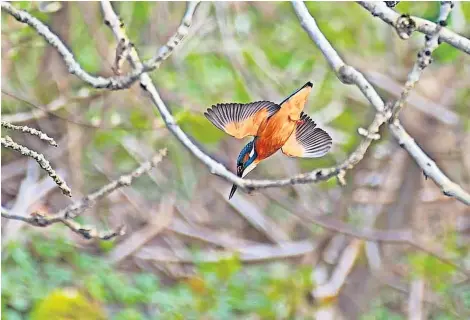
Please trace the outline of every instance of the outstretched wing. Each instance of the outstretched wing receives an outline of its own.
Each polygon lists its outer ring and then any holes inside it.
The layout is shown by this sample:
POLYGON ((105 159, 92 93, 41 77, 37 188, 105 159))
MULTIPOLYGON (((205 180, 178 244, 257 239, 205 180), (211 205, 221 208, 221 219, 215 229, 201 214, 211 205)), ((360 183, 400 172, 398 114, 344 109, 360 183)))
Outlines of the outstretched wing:
POLYGON ((277 112, 280 108, 277 104, 267 101, 259 101, 246 104, 233 103, 219 104, 213 106, 207 110, 204 114, 208 120, 212 122, 217 127, 232 136, 239 139, 249 136, 255 136, 259 127, 263 120, 277 112))
POLYGON ((281 107, 284 114, 288 115, 289 119, 293 121, 299 120, 309 95, 313 87, 313 83, 309 81, 303 86, 297 90, 288 97, 282 102, 279 104, 281 107))
POLYGON ((317 127, 314 121, 309 116, 302 112, 301 115, 301 123, 297 124, 296 128, 287 141, 281 149, 283 153, 289 156, 294 157, 314 158, 323 156, 329 151, 332 145, 332 140, 328 133, 317 127))

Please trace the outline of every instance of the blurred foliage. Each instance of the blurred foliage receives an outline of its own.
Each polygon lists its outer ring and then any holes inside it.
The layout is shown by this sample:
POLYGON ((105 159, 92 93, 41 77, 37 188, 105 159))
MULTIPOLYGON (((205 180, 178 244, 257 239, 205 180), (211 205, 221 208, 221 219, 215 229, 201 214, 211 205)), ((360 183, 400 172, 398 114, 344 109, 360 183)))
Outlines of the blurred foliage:
MULTIPOLYGON (((59 236, 50 236, 46 239, 39 234, 32 234, 29 244, 9 243, 2 253, 2 319, 15 320, 31 318, 35 320, 50 319, 102 319, 107 318, 115 320, 160 319, 231 319, 248 318, 255 315, 260 319, 310 319, 316 307, 307 296, 314 287, 310 265, 293 267, 284 263, 275 263, 259 266, 242 266, 236 255, 213 263, 196 262, 196 273, 170 287, 161 285, 157 275, 145 272, 125 273, 117 270, 98 256, 79 251, 68 241, 59 236), (103 316, 103 307, 107 316, 103 316)), ((411 263, 425 276, 436 284, 443 284, 449 271, 442 263, 417 253, 411 263), (436 268, 441 270, 437 276, 435 272, 425 273, 436 268)), ((405 319, 387 308, 387 304, 392 302, 385 292, 371 303, 371 310, 360 319, 405 319)), ((467 284, 455 289, 445 285, 445 290, 441 290, 442 297, 456 296, 470 308, 470 289, 467 284)), ((448 313, 442 313, 439 319, 450 319, 448 313)), ((195 261, 199 260, 196 252, 195 261)))
POLYGON ((2 256, 2 311, 3 319, 25 319, 30 317, 35 320, 50 319, 103 319, 100 305, 107 307, 107 314, 113 319, 125 320, 138 319, 153 319, 156 315, 160 319, 199 319, 203 318, 224 319, 236 319, 241 315, 259 315, 262 319, 285 318, 293 316, 300 306, 309 307, 306 296, 313 288, 310 267, 291 268, 284 264, 273 264, 269 266, 255 266, 243 268, 236 256, 214 263, 198 263, 196 274, 172 287, 162 287, 156 275, 144 272, 140 273, 126 274, 116 270, 97 256, 80 252, 69 242, 59 237, 44 238, 36 234, 28 245, 11 242, 4 250, 2 256))
POLYGON ((47 296, 34 307, 31 313, 31 320, 45 320, 49 319, 66 320, 77 320, 81 319, 98 320, 102 320, 106 319, 101 309, 98 305, 91 303, 77 291, 68 289, 60 289, 54 291, 47 296))
MULTIPOLYGON (((100 320, 102 307, 110 318, 119 320, 150 319, 235 319, 252 317, 258 319, 307 319, 315 307, 307 303, 306 294, 314 287, 310 275, 311 269, 283 263, 244 267, 236 257, 213 263, 198 263, 195 275, 172 286, 164 286, 155 274, 139 272, 125 273, 106 263, 102 256, 114 247, 113 242, 99 242, 99 254, 85 253, 63 238, 42 234, 25 243, 10 242, 2 251, 2 320, 58 318, 67 303, 83 311, 93 306, 94 317, 100 320), (56 301, 70 298, 69 291, 76 292, 74 301, 62 303, 56 301)), ((198 9, 205 22, 193 25, 199 29, 151 76, 181 128, 213 155, 233 163, 236 159, 226 159, 228 143, 238 153, 242 144, 209 124, 202 112, 213 104, 230 101, 239 102, 264 99, 279 101, 314 76, 315 91, 305 108, 309 114, 320 114, 334 102, 341 104, 341 110, 325 123, 345 138, 335 152, 321 159, 296 159, 302 172, 334 164, 355 148, 360 138, 356 128, 367 125, 372 115, 371 110, 346 93, 353 88, 341 84, 301 26, 288 2, 266 3, 244 2, 228 4, 220 16, 212 5, 206 2, 198 9), (223 43, 219 23, 224 18, 228 19, 233 43, 223 43)), ((199 177, 208 173, 164 128, 160 116, 146 98, 132 90, 80 103, 73 103, 53 112, 66 120, 55 117, 48 127, 57 137, 77 126, 84 134, 81 167, 74 170, 83 172, 84 194, 109 181, 102 171, 107 158, 112 158, 113 174, 133 169, 138 161, 124 145, 123 141, 131 137, 155 149, 167 146, 171 163, 158 187, 143 176, 133 187, 142 196, 155 202, 174 192, 180 204, 201 193, 199 177)), ((71 75, 66 76, 72 82, 66 93, 47 70, 62 62, 46 60, 46 42, 31 29, 15 22, 2 12, 2 47, 7 42, 9 50, 2 51, 2 64, 7 91, 15 92, 40 107, 62 95, 77 97, 103 93, 89 87, 71 75)), ((386 41, 396 33, 354 3, 307 2, 307 6, 325 35, 347 62, 354 63, 359 56, 365 62, 358 70, 368 65, 381 66, 390 59, 385 56, 395 49, 386 41)), ((115 41, 110 31, 102 22, 98 4, 90 2, 91 12, 78 3, 64 3, 68 21, 60 26, 68 37, 65 41, 84 69, 93 74, 110 74, 115 41), (86 13, 95 18, 95 26, 86 22, 86 13)), ((184 10, 182 3, 128 2, 113 3, 142 59, 150 58, 176 29, 184 10)), ((446 303, 456 297, 470 310, 469 285, 451 287, 448 280, 456 271, 432 257, 419 253, 412 253, 406 262, 412 271, 412 277, 425 277, 446 303)), ((396 303, 398 298, 380 294, 370 304, 370 309, 362 319, 403 319, 396 303)), ((438 2, 400 2, 396 10, 435 20, 439 9, 438 2)), ((433 54, 435 60, 429 71, 460 60, 463 54, 447 44, 442 44, 433 54)), ((455 112, 459 113, 465 130, 470 131, 470 118, 468 113, 469 89, 464 87, 457 92, 455 112)), ((58 13, 41 11, 38 2, 22 1, 12 5, 27 10, 49 26, 58 13)), ((31 105, 2 94, 2 115, 35 110, 31 105)), ((400 57, 408 64, 422 45, 425 36, 415 33, 400 57)), ((263 178, 277 177, 279 164, 272 160, 273 165, 260 165, 257 170, 263 178)), ((357 211, 348 216, 348 223, 360 226, 364 213, 357 211)), ((336 180, 332 179, 318 185, 323 190, 337 188, 336 180)), ((464 18, 470 20, 470 5, 462 2, 461 8, 464 18)), ((438 319, 452 319, 445 311, 437 311, 438 319)), ((281 210, 273 204, 264 209, 269 214, 281 210)), ((313 224, 310 229, 318 233, 320 228, 313 224)), ((451 15, 450 28, 456 20, 451 15)), ((288 214, 280 211, 280 217, 288 214)))
MULTIPOLYGON (((224 133, 209 124, 200 111, 215 103, 227 101, 247 102, 251 100, 263 98, 264 92, 256 92, 232 58, 221 50, 219 31, 213 29, 211 41, 197 40, 192 50, 163 64, 159 70, 150 74, 161 90, 187 97, 184 105, 169 99, 168 103, 182 128, 201 144, 207 145, 210 150, 223 139, 229 139, 224 133)), ((271 3, 269 13, 264 12, 267 8, 260 4, 241 4, 235 16, 231 10, 226 13, 233 20, 234 38, 241 51, 241 68, 250 71, 253 78, 249 81, 264 89, 268 84, 285 96, 309 79, 313 68, 324 64, 323 58, 301 27, 288 3, 271 3), (273 71, 267 78, 268 70, 259 62, 261 56, 273 71), (270 19, 274 15, 282 15, 282 23, 277 19, 270 19), (274 76, 279 78, 272 82, 274 76)), ((328 39, 334 39, 334 44, 338 51, 368 57, 384 54, 387 50, 386 42, 380 40, 376 28, 377 22, 364 10, 353 3, 335 6, 319 2, 308 2, 307 6, 328 39), (357 37, 364 39, 358 47, 357 37)), ((12 50, 6 54, 15 64, 9 83, 12 88, 20 89, 26 83, 37 82, 41 68, 37 67, 42 58, 46 44, 28 27, 21 28, 2 22, 2 30, 12 42, 12 50)), ((70 47, 77 59, 88 72, 95 73, 108 66, 103 66, 103 56, 97 50, 97 41, 93 36, 94 30, 85 23, 78 4, 71 2, 69 11, 81 13, 70 15, 69 39, 70 47)), ((116 6, 131 38, 145 59, 154 53, 155 45, 147 46, 147 42, 155 42, 154 36, 148 31, 156 5, 144 2, 121 2, 116 6)), ((141 135, 141 130, 149 129, 153 123, 148 111, 154 112, 147 102, 144 107, 130 108, 113 108, 113 112, 102 113, 103 103, 97 103, 86 111, 87 119, 96 122, 112 123, 112 116, 135 129, 134 134, 141 135)), ((347 107, 328 124, 346 135, 347 139, 340 147, 342 152, 350 152, 358 143, 357 127, 366 124, 369 116, 364 109, 349 101, 347 107)), ((318 87, 317 95, 311 99, 306 108, 308 112, 318 112, 336 98, 338 79, 330 70, 326 70, 325 76, 314 84, 318 87)), ((89 148, 115 149, 120 147, 123 136, 129 131, 114 130, 97 130, 94 141, 89 148)), ((401 2, 397 9, 431 19, 436 19, 439 8, 439 3, 423 3, 401 2)), ((168 4, 171 24, 158 23, 161 34, 171 34, 183 10, 182 5, 168 4)), ((436 61, 447 63, 455 59, 460 53, 449 45, 442 44, 433 55, 436 61)), ((318 159, 299 160, 302 171, 336 163, 334 155, 318 159)), ((40 11, 37 4, 28 2, 16 2, 18 6, 25 8, 45 22, 50 22, 51 15, 40 11)), ((48 80, 33 86, 42 98, 38 103, 47 103, 58 93, 54 90, 41 90, 41 86, 48 86, 48 80)), ((20 111, 31 107, 10 99, 3 99, 3 112, 20 111)), ((103 24, 98 29, 112 42, 112 36, 103 24)), ((461 5, 464 15, 470 15, 470 5, 461 5)), ((128 103, 135 105, 135 99, 126 97, 128 103)), ((78 81, 75 87, 77 91, 84 85, 78 81)), ((269 174, 269 170, 265 170, 260 167, 264 174, 269 174)), ((164 42, 166 38, 162 37, 159 42, 164 42)))

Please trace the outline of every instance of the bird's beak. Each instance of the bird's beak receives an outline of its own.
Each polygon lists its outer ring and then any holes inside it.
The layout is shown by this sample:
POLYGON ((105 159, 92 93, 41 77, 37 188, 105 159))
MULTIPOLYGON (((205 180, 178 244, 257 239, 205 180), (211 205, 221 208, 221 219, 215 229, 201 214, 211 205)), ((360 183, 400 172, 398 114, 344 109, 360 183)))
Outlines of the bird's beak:
POLYGON ((230 200, 233 196, 235 192, 237 189, 237 185, 235 184, 234 183, 230 192, 229 197, 228 199, 230 200))
MULTIPOLYGON (((232 198, 234 194, 237 189, 237 185, 235 184, 234 183, 230 192, 229 199, 231 199, 232 198)), ((237 166, 237 175, 238 177, 242 177, 244 169, 243 170, 243 166, 237 166)))

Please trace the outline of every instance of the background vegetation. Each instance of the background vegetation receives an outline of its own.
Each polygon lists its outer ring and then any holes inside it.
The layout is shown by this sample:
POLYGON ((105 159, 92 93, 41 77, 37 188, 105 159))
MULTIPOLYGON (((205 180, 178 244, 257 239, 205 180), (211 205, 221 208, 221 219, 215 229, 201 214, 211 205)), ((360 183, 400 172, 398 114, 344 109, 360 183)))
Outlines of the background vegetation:
MULTIPOLYGON (((115 192, 85 213, 78 221, 104 229, 126 224, 127 235, 111 241, 87 241, 60 225, 40 229, 2 218, 2 319, 309 319, 323 309, 333 308, 344 319, 406 319, 409 295, 415 281, 424 281, 426 290, 425 316, 432 320, 470 317, 470 286, 454 268, 418 250, 402 245, 383 244, 379 259, 372 257, 370 243, 361 243, 361 251, 341 292, 331 299, 313 300, 308 293, 316 288, 322 273, 330 274, 338 268, 339 258, 352 238, 313 225, 309 217, 330 217, 363 228, 374 226, 383 229, 410 227, 428 238, 431 245, 440 244, 469 270, 469 208, 443 195, 385 131, 361 164, 347 174, 347 187, 340 187, 334 179, 315 185, 301 185, 237 195, 227 202, 230 184, 214 176, 169 133, 157 111, 135 83, 128 91, 95 90, 68 73, 57 52, 31 29, 2 12, 2 119, 40 129, 59 141, 59 148, 49 148, 42 142, 18 132, 7 132, 14 140, 42 152, 70 185, 75 200, 138 166, 157 150, 166 147, 169 153, 161 165, 129 187, 115 192), (262 258, 288 240, 293 250, 275 257, 262 258), (222 260, 211 257, 237 249, 248 254, 225 255, 222 260), (380 272, 372 268, 373 261, 380 261, 380 272)), ((265 99, 277 102, 310 79, 316 84, 305 110, 334 137, 334 151, 322 159, 289 159, 280 153, 263 162, 250 176, 254 178, 278 178, 341 162, 360 140, 357 129, 368 125, 374 112, 357 89, 340 83, 299 23, 289 2, 203 3, 199 5, 188 37, 151 77, 182 129, 213 157, 234 171, 236 156, 246 142, 232 139, 210 124, 203 115, 205 109, 218 102, 246 102, 265 99)), ((444 43, 434 53, 434 63, 427 68, 401 116, 404 125, 419 144, 452 178, 468 190, 470 183, 470 111, 470 57, 444 43), (427 110, 446 110, 431 116, 427 110)), ((306 3, 324 34, 347 62, 363 72, 386 100, 396 99, 424 41, 424 35, 416 34, 408 41, 400 40, 394 30, 354 3, 306 3)), ((93 74, 111 76, 115 52, 115 39, 103 22, 99 3, 14 2, 15 7, 25 9, 45 23, 67 44, 84 69, 93 74)), ((2 148, 2 207, 9 208, 20 202, 23 212, 55 212, 70 202, 28 159, 2 148)), ((148 58, 176 31, 186 6, 183 2, 121 2, 113 4, 141 57, 148 58)), ((435 21, 439 10, 439 2, 400 2, 396 10, 435 21)), ((469 37, 470 4, 456 3, 448 28, 469 37)))

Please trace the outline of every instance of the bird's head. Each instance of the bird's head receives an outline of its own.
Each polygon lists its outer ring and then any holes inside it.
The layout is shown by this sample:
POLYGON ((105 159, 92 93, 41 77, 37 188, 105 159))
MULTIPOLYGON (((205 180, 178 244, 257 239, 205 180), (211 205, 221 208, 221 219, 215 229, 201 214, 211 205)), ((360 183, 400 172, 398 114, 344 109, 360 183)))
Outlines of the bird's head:
MULTIPOLYGON (((243 178, 256 167, 259 162, 254 160, 258 157, 255 148, 255 143, 254 145, 255 139, 246 145, 241 151, 237 160, 237 176, 243 178)), ((229 200, 233 195, 237 189, 237 185, 233 184, 229 197, 229 200)))
POLYGON ((237 175, 240 177, 244 177, 251 171, 255 168, 258 162, 254 160, 257 158, 257 154, 255 148, 254 140, 250 142, 241 150, 241 151, 237 160, 237 175))

